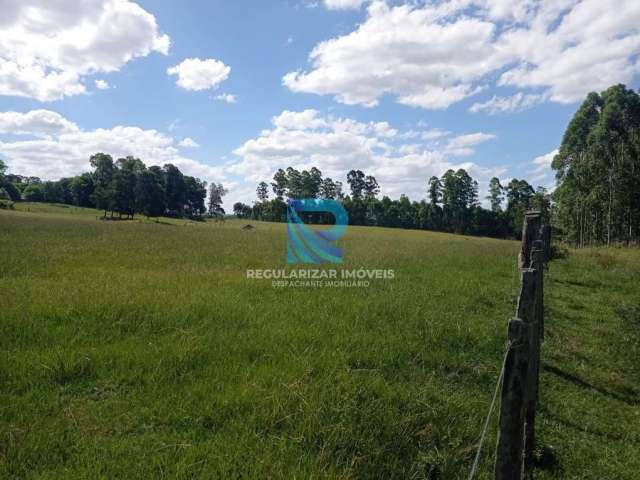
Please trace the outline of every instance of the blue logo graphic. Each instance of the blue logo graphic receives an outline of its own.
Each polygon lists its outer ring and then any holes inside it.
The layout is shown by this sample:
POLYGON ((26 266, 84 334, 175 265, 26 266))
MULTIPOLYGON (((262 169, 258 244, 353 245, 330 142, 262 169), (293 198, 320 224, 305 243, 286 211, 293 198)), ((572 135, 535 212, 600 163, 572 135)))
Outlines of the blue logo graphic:
POLYGON ((321 263, 342 263, 342 250, 333 243, 347 232, 348 214, 341 204, 335 200, 321 199, 303 199, 301 200, 289 200, 287 210, 287 222, 288 240, 287 259, 289 264, 302 263, 316 264, 321 263), (304 223, 298 215, 303 212, 316 213, 331 213, 335 218, 335 223, 330 229, 317 231, 304 223))

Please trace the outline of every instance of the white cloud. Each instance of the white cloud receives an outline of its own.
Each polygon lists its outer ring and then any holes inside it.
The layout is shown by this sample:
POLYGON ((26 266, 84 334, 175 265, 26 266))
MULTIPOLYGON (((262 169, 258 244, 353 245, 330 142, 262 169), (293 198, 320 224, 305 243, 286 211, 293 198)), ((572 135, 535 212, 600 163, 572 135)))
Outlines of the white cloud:
POLYGON ((218 95, 214 97, 215 100, 222 101, 228 103, 233 104, 237 102, 237 97, 233 94, 224 93, 218 95))
POLYGON ((196 148, 200 146, 199 144, 189 137, 186 137, 177 144, 181 147, 188 148, 196 148))
POLYGON ((78 128, 76 124, 66 119, 57 113, 49 110, 34 110, 24 113, 11 111, 5 112, 0 112, 0 133, 7 133, 17 135, 31 135, 39 137, 49 137, 53 135, 76 132, 78 128))
POLYGON ((179 64, 168 69, 167 72, 170 75, 177 75, 177 85, 187 90, 197 91, 215 88, 222 82, 228 78, 231 68, 220 61, 215 59, 187 58, 179 64))
POLYGON ((97 79, 96 81, 95 79, 95 86, 97 89, 104 90, 111 88, 111 87, 107 81, 101 79, 97 79))
POLYGON ((553 181, 554 175, 551 165, 554 158, 560 150, 556 149, 548 153, 537 157, 531 163, 536 167, 531 170, 528 173, 531 182, 544 182, 546 187, 549 188, 553 186, 553 181))
POLYGON ((367 0, 324 0, 324 3, 327 9, 335 10, 359 9, 367 0))
POLYGON ((53 101, 67 96, 85 93, 86 88, 82 81, 84 75, 100 72, 114 72, 134 58, 146 56, 153 51, 167 55, 170 42, 169 37, 160 33, 155 17, 136 4, 127 0, 89 0, 82 2, 70 0, 61 0, 54 2, 24 1, 3 1, 0 23, 0 95, 22 96, 44 101, 53 101))
POLYGON ((184 173, 197 176, 206 180, 224 180, 226 177, 222 168, 204 164, 182 156, 174 145, 173 139, 155 130, 147 130, 131 126, 118 126, 86 131, 80 129, 74 124, 52 111, 38 110, 15 116, 15 112, 0 113, 0 121, 3 125, 2 131, 6 133, 29 133, 42 136, 42 138, 14 141, 0 142, 0 154, 6 161, 11 172, 31 176, 38 176, 44 179, 55 179, 79 174, 90 170, 89 157, 96 152, 109 153, 115 158, 131 155, 138 157, 148 165, 160 165, 172 163, 179 167, 184 173))
MULTIPOLYGON (((498 171, 483 168, 471 162, 455 163, 448 158, 450 154, 444 149, 414 142, 407 144, 401 142, 407 135, 398 131, 386 122, 359 122, 353 119, 324 116, 313 109, 297 112, 285 111, 272 119, 272 128, 263 131, 255 138, 248 140, 233 152, 241 159, 227 167, 228 172, 241 176, 253 184, 270 179, 279 167, 309 168, 313 166, 320 168, 324 175, 344 181, 347 172, 353 168, 360 169, 376 177, 382 188, 382 193, 397 198, 402 192, 414 199, 425 197, 426 180, 432 175, 440 175, 450 168, 467 168, 473 176, 488 177, 498 171)), ((487 134, 478 133, 454 138, 457 144, 468 149, 494 136, 487 134)))
POLYGON ((566 103, 581 100, 589 91, 603 89, 614 83, 631 81, 640 70, 640 3, 636 0, 619 0, 615 5, 599 0, 559 0, 551 2, 536 0, 452 0, 448 2, 418 3, 393 6, 379 0, 370 4, 366 20, 352 32, 317 44, 309 55, 311 70, 290 72, 283 77, 283 84, 293 91, 335 96, 341 103, 373 106, 385 95, 393 95, 398 103, 430 109, 441 109, 477 93, 491 84, 532 90, 509 98, 499 97, 474 105, 474 111, 515 111, 545 100, 566 103))
POLYGON ((494 95, 492 98, 485 102, 478 102, 473 104, 469 109, 470 112, 475 113, 485 111, 492 115, 501 112, 518 112, 532 107, 546 100, 545 95, 537 94, 526 94, 519 92, 509 97, 502 97, 494 95))
POLYGON ((479 132, 477 133, 467 134, 454 137, 449 140, 445 148, 445 152, 454 156, 465 156, 472 155, 475 151, 472 147, 496 138, 497 137, 493 134, 479 132))
POLYGON ((534 164, 538 166, 545 167, 550 167, 553 160, 555 156, 559 153, 559 152, 558 148, 546 154, 536 157, 533 161, 534 164))
POLYGON ((435 128, 436 129, 432 129, 422 132, 421 135, 420 135, 422 139, 427 140, 436 140, 446 136, 450 134, 450 132, 441 129, 435 128))
POLYGON ((272 117, 272 122, 276 128, 291 130, 310 130, 326 126, 326 123, 324 119, 320 118, 318 112, 312 109, 308 109, 300 112, 284 111, 276 117, 272 117))

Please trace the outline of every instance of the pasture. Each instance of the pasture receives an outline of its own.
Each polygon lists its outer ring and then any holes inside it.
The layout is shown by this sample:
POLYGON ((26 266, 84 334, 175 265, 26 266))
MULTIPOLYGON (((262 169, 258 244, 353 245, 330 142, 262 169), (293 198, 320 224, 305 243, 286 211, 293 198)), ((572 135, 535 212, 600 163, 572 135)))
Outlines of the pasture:
MULTIPOLYGON (((344 268, 394 269, 394 280, 373 280, 368 288, 273 288, 269 280, 247 280, 245 270, 282 268, 285 264, 285 225, 233 220, 223 224, 164 219, 111 222, 96 220, 100 212, 72 207, 24 203, 15 211, 0 211, 0 478, 365 478, 466 479, 498 374, 504 349, 507 321, 513 314, 519 280, 516 266, 517 242, 411 230, 351 227, 341 244, 345 251, 344 268), (256 229, 241 229, 248 222, 256 229)), ((584 249, 552 262, 546 279, 547 340, 543 347, 539 425, 539 479, 633 479, 640 470, 640 258, 639 250, 584 249)), ((494 417, 485 446, 479 478, 491 479, 496 422, 494 417)))

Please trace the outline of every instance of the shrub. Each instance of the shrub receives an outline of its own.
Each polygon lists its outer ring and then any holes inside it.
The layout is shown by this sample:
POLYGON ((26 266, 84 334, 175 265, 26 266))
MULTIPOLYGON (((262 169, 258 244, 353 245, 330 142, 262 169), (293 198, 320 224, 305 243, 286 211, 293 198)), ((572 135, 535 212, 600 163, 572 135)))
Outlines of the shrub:
POLYGON ((14 210, 14 202, 7 200, 0 199, 0 209, 9 210, 14 210))

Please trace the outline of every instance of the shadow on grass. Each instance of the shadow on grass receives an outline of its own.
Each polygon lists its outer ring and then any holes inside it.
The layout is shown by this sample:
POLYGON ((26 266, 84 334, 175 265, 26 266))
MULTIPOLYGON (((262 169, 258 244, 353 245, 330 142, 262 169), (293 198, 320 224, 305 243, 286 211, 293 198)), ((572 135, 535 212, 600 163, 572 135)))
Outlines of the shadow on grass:
POLYGON ((563 284, 571 286, 587 288, 597 288, 601 286, 601 282, 595 281, 580 281, 568 279, 554 279, 554 283, 563 284))
POLYGON ((630 437, 614 432, 609 432, 589 426, 589 428, 585 428, 585 424, 580 424, 562 417, 548 409, 542 404, 538 404, 538 412, 543 415, 548 419, 571 429, 582 433, 586 433, 612 441, 619 441, 628 442, 636 444, 640 444, 640 437, 630 437))
POLYGON ((157 221, 152 221, 153 224, 163 225, 170 226, 178 226, 174 223, 172 223, 164 221, 156 220, 157 221))
POLYGON ((574 375, 566 372, 552 365, 543 365, 543 370, 549 373, 551 373, 577 386, 594 391, 608 398, 622 402, 630 406, 636 406, 640 405, 640 400, 624 396, 589 383, 574 375))

